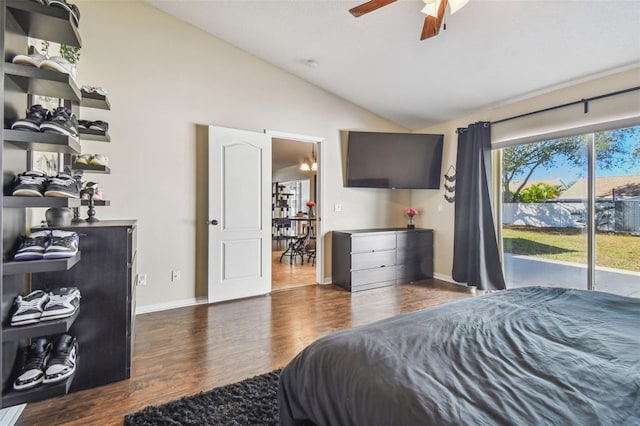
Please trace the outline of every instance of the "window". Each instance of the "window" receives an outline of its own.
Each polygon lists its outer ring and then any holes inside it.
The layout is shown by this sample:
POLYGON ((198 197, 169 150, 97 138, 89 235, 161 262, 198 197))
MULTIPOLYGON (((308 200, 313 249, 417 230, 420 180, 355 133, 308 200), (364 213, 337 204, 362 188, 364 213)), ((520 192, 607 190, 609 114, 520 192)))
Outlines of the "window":
POLYGON ((590 289, 631 296, 640 297, 640 126, 631 127, 507 147, 502 149, 501 175, 502 229, 505 277, 508 288, 535 285, 590 289))

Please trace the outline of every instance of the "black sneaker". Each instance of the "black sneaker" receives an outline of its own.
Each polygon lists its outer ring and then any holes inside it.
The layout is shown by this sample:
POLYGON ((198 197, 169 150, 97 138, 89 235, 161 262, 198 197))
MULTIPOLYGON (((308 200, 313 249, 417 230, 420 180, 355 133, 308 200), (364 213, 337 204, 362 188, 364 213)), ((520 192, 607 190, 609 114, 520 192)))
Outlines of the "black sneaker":
POLYGON ((90 124, 89 129, 103 132, 107 132, 109 127, 109 123, 101 120, 96 120, 98 121, 92 121, 90 124))
POLYGON ((60 259, 73 257, 78 251, 79 237, 77 233, 72 231, 54 230, 51 233, 51 240, 44 253, 43 258, 46 259, 60 259))
POLYGON ((39 132, 40 130, 40 125, 46 120, 50 119, 51 115, 50 111, 38 104, 32 106, 27 112, 25 118, 18 119, 12 124, 11 129, 16 130, 32 131, 39 132))
POLYGON ((43 196, 48 183, 48 177, 44 172, 37 170, 30 170, 32 171, 27 171, 15 177, 12 195, 17 196, 32 196, 41 197, 43 196))
POLYGON ((39 322, 44 308, 44 306, 48 299, 48 295, 41 290, 36 290, 25 296, 16 296, 15 303, 17 306, 17 311, 12 315, 11 322, 11 326, 20 325, 31 324, 39 322))
POLYGON ((60 382, 71 376, 76 371, 76 361, 78 349, 77 338, 66 334, 59 336, 54 345, 50 360, 44 374, 43 384, 60 382))
POLYGON ((31 344, 23 349, 23 364, 20 375, 14 380, 13 388, 18 391, 30 389, 43 382, 45 369, 50 357, 52 346, 45 337, 33 340, 31 344))
POLYGON ((52 320, 66 318, 74 314, 78 310, 81 296, 78 287, 62 287, 50 291, 48 295, 49 299, 44 307, 44 310, 40 319, 42 321, 52 320))
POLYGON ((80 185, 81 187, 80 181, 65 173, 60 173, 55 177, 50 178, 48 185, 44 193, 45 196, 59 197, 64 198, 80 198, 80 185))
POLYGON ((82 119, 78 121, 79 127, 86 128, 84 129, 89 129, 92 123, 92 121, 88 120, 84 120, 82 119))
POLYGON ((52 112, 51 117, 40 124, 40 131, 45 132, 61 134, 73 137, 78 139, 78 121, 74 113, 69 108, 63 107, 58 107, 52 112))
POLYGON ((51 231, 37 231, 32 233, 29 237, 24 237, 19 247, 14 256, 14 260, 35 260, 42 259, 46 249, 50 245, 51 231))

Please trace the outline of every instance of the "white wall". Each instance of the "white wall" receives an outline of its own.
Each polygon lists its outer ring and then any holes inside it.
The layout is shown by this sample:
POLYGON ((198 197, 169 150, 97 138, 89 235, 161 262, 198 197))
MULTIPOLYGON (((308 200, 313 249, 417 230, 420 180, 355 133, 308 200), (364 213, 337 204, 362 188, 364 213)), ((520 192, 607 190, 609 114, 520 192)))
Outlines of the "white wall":
MULTIPOLYGON (((517 141, 540 141, 546 138, 574 134, 573 128, 581 128, 578 134, 586 129, 598 129, 611 128, 607 123, 615 122, 627 125, 640 124, 640 96, 638 92, 590 103, 588 114, 584 114, 582 105, 561 110, 537 115, 492 126, 492 143, 502 145, 517 141)), ((485 111, 416 131, 418 133, 442 133, 446 136, 443 157, 443 173, 452 165, 456 164, 457 144, 456 129, 478 121, 494 121, 521 114, 640 85, 640 67, 556 90, 524 100, 485 111)), ((435 272, 438 277, 450 280, 453 261, 454 209, 455 204, 450 204, 444 200, 444 185, 441 191, 412 190, 411 203, 423 213, 416 217, 416 226, 434 229, 435 247, 435 272), (442 211, 438 211, 438 206, 442 206, 442 211)))
MULTIPOLYGON (((325 138, 325 207, 323 221, 326 230, 368 227, 400 226, 405 222, 401 211, 408 206, 410 191, 361 190, 344 188, 342 170, 344 151, 341 130, 401 131, 405 130, 237 49, 140 1, 81 1, 76 2, 81 10, 80 30, 83 42, 78 72, 78 83, 106 87, 112 106, 111 112, 82 108, 80 118, 93 120, 102 119, 110 123, 111 144, 82 141, 84 153, 102 153, 109 156, 112 175, 92 175, 112 202, 110 207, 96 208, 100 219, 137 219, 139 224, 138 253, 138 272, 148 273, 148 286, 138 288, 137 307, 165 304, 177 304, 204 296, 202 283, 196 284, 196 184, 207 172, 197 167, 196 124, 208 124, 259 131, 266 129, 325 138), (171 269, 181 269, 181 282, 170 283, 171 269), (329 206, 342 203, 342 213, 334 213, 329 206)), ((330 276, 330 252, 326 251, 325 275, 330 276)), ((326 238, 325 245, 330 247, 330 238, 326 238)))

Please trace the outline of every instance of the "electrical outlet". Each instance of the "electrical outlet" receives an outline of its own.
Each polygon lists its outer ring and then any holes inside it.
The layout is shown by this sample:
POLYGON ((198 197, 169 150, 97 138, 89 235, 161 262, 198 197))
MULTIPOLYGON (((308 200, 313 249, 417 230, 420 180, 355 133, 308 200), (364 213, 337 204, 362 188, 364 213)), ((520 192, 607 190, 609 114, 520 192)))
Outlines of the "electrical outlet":
POLYGON ((179 281, 181 278, 181 272, 178 270, 173 270, 171 276, 171 280, 172 282, 179 281))
POLYGON ((147 274, 138 274, 137 281, 137 285, 140 286, 146 286, 147 284, 147 274))

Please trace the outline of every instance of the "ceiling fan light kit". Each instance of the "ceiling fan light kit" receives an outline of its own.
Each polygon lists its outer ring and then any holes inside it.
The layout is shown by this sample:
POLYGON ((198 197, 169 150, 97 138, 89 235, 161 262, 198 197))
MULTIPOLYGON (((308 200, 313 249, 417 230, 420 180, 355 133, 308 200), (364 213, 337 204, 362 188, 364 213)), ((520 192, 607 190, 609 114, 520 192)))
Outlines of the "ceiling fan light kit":
MULTIPOLYGON (((444 18, 446 7, 448 5, 452 14, 458 11, 467 4, 470 0, 421 0, 426 4, 421 13, 426 15, 421 36, 421 40, 432 37, 438 34, 444 18)), ((371 0, 349 10, 354 17, 359 17, 365 14, 376 10, 398 0, 371 0)))
POLYGON ((434 17, 434 18, 438 18, 438 11, 440 7, 440 3, 444 1, 444 2, 448 4, 450 9, 450 13, 454 14, 467 4, 469 0, 423 0, 425 6, 422 10, 423 14, 434 17))

